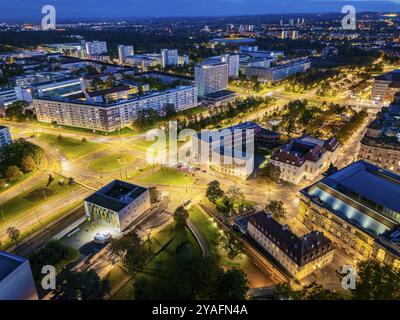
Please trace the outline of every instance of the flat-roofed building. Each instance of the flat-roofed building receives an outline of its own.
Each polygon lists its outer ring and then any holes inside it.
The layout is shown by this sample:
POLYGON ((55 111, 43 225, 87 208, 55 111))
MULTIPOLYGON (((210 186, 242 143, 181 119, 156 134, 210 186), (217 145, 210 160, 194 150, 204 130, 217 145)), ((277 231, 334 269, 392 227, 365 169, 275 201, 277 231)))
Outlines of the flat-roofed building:
POLYGON ((33 105, 35 109, 38 120, 44 122, 51 123, 55 122, 59 124, 64 125, 85 128, 102 131, 114 131, 130 125, 137 117, 139 110, 146 109, 153 109, 162 114, 166 105, 173 105, 178 112, 198 106, 197 89, 193 86, 179 86, 175 88, 162 91, 150 91, 140 95, 134 95, 130 96, 126 99, 109 102, 96 102, 85 100, 72 99, 59 97, 43 97, 33 99, 33 105))
POLYGON ((195 66, 195 80, 198 92, 199 97, 218 91, 227 89, 228 85, 229 71, 229 66, 227 62, 222 62, 218 60, 207 60, 202 63, 195 66))
POLYGON ((12 143, 12 140, 10 132, 8 127, 0 125, 0 148, 4 146, 8 145, 12 143))
POLYGON ((400 176, 362 160, 350 165, 328 176, 316 183, 300 191, 300 199, 297 218, 306 225, 309 229, 322 231, 334 242, 337 247, 342 248, 357 260, 362 260, 370 258, 376 258, 396 268, 400 267, 400 234, 399 230, 400 218, 400 176))
POLYGON ((36 288, 31 269, 28 259, 11 254, 0 250, 0 300, 38 300, 36 288))
POLYGON ((333 163, 337 160, 339 144, 338 140, 333 137, 327 140, 323 140, 307 136, 302 137, 291 141, 289 143, 274 153, 271 158, 271 163, 281 169, 281 179, 297 185, 304 179, 312 181, 325 171, 331 163, 333 163))
POLYGON ((150 198, 149 189, 118 180, 114 180, 84 200, 85 211, 87 216, 97 222, 109 227, 115 232, 121 233, 134 222, 150 208, 150 198))
POLYGON ((395 94, 400 91, 400 68, 392 71, 378 76, 374 78, 374 82, 372 90, 372 99, 382 104, 386 103, 390 103, 393 99, 395 94))
POLYGON ((301 237, 297 236, 289 229, 287 225, 283 225, 276 221, 271 215, 264 212, 257 212, 249 217, 247 223, 247 234, 252 238, 287 270, 292 275, 297 279, 301 279, 328 264, 332 261, 334 253, 334 247, 330 239, 325 236, 321 231, 314 231, 301 237))

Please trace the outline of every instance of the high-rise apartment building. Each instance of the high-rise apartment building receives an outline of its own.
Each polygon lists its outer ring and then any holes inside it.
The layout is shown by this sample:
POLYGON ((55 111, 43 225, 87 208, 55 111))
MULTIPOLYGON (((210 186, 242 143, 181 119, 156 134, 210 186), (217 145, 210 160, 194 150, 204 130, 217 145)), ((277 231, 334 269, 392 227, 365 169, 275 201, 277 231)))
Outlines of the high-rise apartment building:
POLYGON ((118 52, 119 60, 120 64, 124 64, 126 61, 126 57, 135 55, 134 54, 134 50, 133 46, 118 45, 118 52))
POLYGON ((178 51, 179 50, 173 49, 161 49, 161 56, 162 66, 165 67, 170 65, 174 65, 174 66, 178 65, 179 60, 178 51))
POLYGON ((12 143, 12 139, 10 134, 9 129, 7 126, 1 126, 0 124, 0 148, 4 146, 8 145, 12 143))
POLYGON ((104 53, 107 53, 107 43, 104 41, 94 41, 92 42, 87 42, 86 45, 86 54, 90 56, 95 55, 100 55, 104 53))
POLYGON ((215 60, 208 60, 195 66, 195 80, 199 96, 201 97, 210 93, 226 89, 228 86, 229 71, 229 67, 228 63, 215 60))

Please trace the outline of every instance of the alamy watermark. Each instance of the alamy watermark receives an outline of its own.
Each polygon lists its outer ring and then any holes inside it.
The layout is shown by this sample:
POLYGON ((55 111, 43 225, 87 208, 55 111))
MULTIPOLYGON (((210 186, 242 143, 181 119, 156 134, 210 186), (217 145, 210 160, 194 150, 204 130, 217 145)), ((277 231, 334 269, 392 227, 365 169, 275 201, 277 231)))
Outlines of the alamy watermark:
POLYGON ((42 7, 41 13, 45 15, 42 19, 41 24, 42 30, 55 30, 56 28, 56 10, 54 6, 52 5, 46 5, 42 7))
POLYGON ((341 23, 342 25, 342 29, 345 30, 356 30, 356 9, 354 6, 350 5, 346 5, 342 7, 342 14, 346 14, 342 19, 341 23))
POLYGON ((343 275, 341 283, 342 288, 346 290, 350 289, 354 290, 356 287, 356 272, 355 268, 351 265, 343 265, 341 270, 339 274, 343 275))

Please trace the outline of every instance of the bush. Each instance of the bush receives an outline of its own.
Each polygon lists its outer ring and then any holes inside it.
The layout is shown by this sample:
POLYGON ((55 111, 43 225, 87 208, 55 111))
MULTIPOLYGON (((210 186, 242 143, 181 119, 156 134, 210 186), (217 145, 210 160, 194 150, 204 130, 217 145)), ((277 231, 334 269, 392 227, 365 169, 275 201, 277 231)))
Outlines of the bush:
POLYGON ((7 167, 7 168, 5 172, 5 177, 9 180, 11 181, 16 179, 22 175, 22 173, 18 167, 14 165, 7 167))

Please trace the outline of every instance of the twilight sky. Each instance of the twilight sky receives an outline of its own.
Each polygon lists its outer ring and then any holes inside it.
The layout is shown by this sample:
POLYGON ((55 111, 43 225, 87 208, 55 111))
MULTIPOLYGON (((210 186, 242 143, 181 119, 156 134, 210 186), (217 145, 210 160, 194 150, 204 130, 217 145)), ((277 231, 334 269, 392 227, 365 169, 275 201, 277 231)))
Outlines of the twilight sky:
POLYGON ((400 0, 302 0, 0 0, 0 21, 27 19, 40 22, 41 16, 41 9, 43 5, 50 4, 55 6, 58 18, 106 18, 156 16, 198 16, 231 15, 261 14, 276 13, 304 13, 327 12, 340 12, 343 5, 350 4, 354 5, 358 11, 400 11, 400 0))

